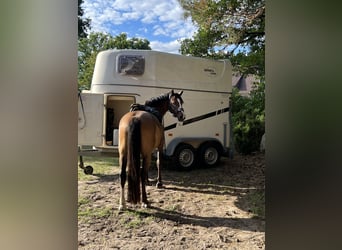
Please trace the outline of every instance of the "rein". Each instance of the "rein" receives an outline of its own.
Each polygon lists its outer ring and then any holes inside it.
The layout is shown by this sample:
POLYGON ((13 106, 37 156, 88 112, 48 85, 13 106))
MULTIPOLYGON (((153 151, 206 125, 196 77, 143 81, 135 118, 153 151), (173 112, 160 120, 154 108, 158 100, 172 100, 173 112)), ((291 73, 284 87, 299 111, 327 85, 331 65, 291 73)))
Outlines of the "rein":
POLYGON ((183 111, 183 108, 176 106, 171 103, 171 99, 172 97, 176 97, 179 102, 182 103, 182 101, 181 97, 176 94, 172 93, 167 94, 157 97, 145 102, 145 105, 143 105, 135 103, 131 105, 130 110, 131 111, 135 111, 139 110, 148 112, 155 116, 159 121, 161 124, 163 119, 164 111, 160 111, 158 110, 158 106, 166 105, 165 104, 166 100, 167 102, 167 110, 171 113, 172 113, 176 118, 178 113, 183 111))
POLYGON ((82 93, 78 92, 78 97, 80 101, 81 105, 82 111, 84 122, 82 126, 79 128, 82 129, 85 127, 86 123, 86 119, 84 107, 81 94, 82 93))

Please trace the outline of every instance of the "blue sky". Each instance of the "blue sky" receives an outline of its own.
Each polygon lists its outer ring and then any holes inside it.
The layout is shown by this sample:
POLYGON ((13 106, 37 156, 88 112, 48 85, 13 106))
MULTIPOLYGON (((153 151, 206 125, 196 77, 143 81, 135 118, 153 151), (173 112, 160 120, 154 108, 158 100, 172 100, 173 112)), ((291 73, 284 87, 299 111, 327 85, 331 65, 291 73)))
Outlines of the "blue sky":
POLYGON ((145 38, 150 41, 150 45, 153 50, 175 53, 179 53, 180 44, 180 40, 187 38, 191 38, 197 29, 191 21, 191 19, 184 19, 183 14, 183 10, 180 6, 177 0, 150 0, 146 1, 140 0, 84 0, 83 6, 84 16, 91 19, 91 31, 96 32, 103 32, 108 33, 114 36, 118 35, 123 32, 127 34, 128 38, 136 37, 139 38, 145 38))

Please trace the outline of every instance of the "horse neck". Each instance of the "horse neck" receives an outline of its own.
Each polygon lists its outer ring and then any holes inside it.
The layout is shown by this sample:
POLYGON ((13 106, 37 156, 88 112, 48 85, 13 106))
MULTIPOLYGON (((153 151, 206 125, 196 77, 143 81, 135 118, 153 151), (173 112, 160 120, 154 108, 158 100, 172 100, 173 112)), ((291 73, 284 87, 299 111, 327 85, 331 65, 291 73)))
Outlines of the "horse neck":
POLYGON ((155 107, 154 107, 161 115, 162 116, 166 115, 165 114, 168 110, 168 104, 166 101, 165 104, 155 107))
POLYGON ((162 95, 164 96, 157 97, 145 102, 145 105, 152 107, 158 111, 162 117, 163 117, 168 110, 169 108, 169 100, 168 95, 162 95))

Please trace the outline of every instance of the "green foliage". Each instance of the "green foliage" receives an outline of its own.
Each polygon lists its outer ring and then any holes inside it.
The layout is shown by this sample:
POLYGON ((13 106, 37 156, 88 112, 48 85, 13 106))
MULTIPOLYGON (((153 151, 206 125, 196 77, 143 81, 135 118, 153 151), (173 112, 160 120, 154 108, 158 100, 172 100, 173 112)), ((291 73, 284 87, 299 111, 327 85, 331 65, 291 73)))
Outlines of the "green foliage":
POLYGON ((255 83, 254 87, 251 93, 250 97, 242 96, 239 94, 237 89, 233 89, 232 100, 232 118, 234 139, 235 147, 237 151, 243 154, 249 154, 252 152, 259 150, 260 143, 262 136, 265 132, 265 83, 262 78, 259 83, 255 83))
POLYGON ((229 54, 233 54, 233 51, 240 46, 248 47, 252 51, 254 51, 264 47, 265 25, 265 1, 263 0, 207 0, 178 0, 185 11, 185 16, 191 16, 193 21, 199 26, 199 32, 193 37, 194 46, 198 45, 203 37, 203 33, 204 31, 212 42, 204 41, 202 46, 209 45, 206 49, 211 50, 214 46, 219 47, 223 50, 227 49, 229 45, 233 45, 236 47, 230 49, 229 54))
POLYGON ((79 39, 78 46, 78 85, 79 89, 89 89, 90 87, 92 77, 96 59, 97 54, 101 51, 111 49, 134 49, 151 50, 149 45, 149 41, 145 39, 135 38, 128 39, 126 34, 124 33, 114 37, 109 34, 99 33, 92 33, 85 37, 79 39))
POLYGON ((204 28, 199 28, 198 32, 194 35, 193 39, 185 39, 181 42, 181 46, 180 50, 183 55, 190 55, 200 57, 211 57, 211 58, 216 55, 213 49, 215 45, 214 41, 215 39, 216 34, 210 30, 202 29, 204 28))
POLYGON ((265 129, 265 83, 264 79, 265 73, 265 0, 178 0, 185 11, 185 17, 191 16, 192 20, 196 23, 199 28, 196 34, 190 39, 186 39, 182 41, 180 51, 183 54, 189 54, 195 56, 217 59, 229 59, 233 65, 234 71, 239 72, 243 75, 253 74, 257 76, 261 79, 260 83, 255 85, 250 97, 244 97, 239 94, 237 89, 234 90, 232 96, 232 110, 233 130, 236 149, 243 154, 247 154, 259 149, 260 141, 265 129))
POLYGON ((229 59, 234 67, 235 71, 237 71, 244 75, 253 74, 253 75, 264 76, 265 74, 265 53, 264 48, 259 48, 261 49, 250 52, 246 54, 241 52, 236 54, 231 55, 229 59))
POLYGON ((245 74, 255 74, 261 76, 265 74, 264 58, 265 56, 265 0, 178 0, 185 11, 185 17, 191 16, 193 21, 200 27, 191 39, 186 39, 182 41, 180 50, 181 54, 189 54, 194 56, 205 57, 216 59, 229 59, 235 70, 245 74))
POLYGON ((78 0, 78 38, 83 38, 87 36, 87 28, 88 30, 90 28, 90 24, 91 20, 87 18, 84 18, 83 15, 84 13, 81 5, 83 4, 83 0, 78 0))

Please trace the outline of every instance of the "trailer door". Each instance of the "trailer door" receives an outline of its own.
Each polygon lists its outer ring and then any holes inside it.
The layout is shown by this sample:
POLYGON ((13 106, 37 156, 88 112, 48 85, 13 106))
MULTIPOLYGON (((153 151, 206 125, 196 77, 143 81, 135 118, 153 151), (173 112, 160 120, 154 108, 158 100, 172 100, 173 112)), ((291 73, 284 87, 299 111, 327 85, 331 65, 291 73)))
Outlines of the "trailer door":
POLYGON ((84 93, 80 93, 78 99, 78 145, 84 145, 101 146, 102 144, 103 125, 104 107, 104 100, 103 94, 84 93))

